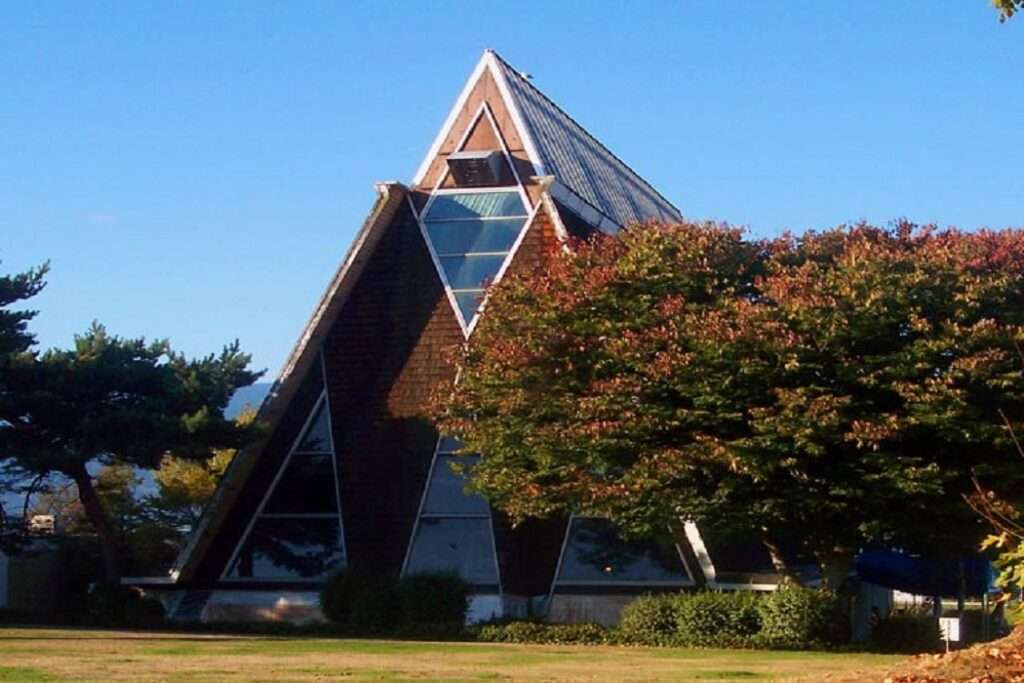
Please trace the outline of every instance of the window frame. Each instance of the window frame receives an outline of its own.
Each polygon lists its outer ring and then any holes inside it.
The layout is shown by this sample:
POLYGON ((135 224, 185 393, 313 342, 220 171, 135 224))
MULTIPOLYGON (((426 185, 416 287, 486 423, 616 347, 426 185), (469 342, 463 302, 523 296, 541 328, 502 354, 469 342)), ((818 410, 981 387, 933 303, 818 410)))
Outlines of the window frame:
POLYGON ((684 588, 693 587, 697 585, 679 542, 672 543, 686 579, 678 581, 654 581, 620 580, 599 581, 571 579, 567 580, 559 580, 562 570, 572 531, 573 523, 579 519, 600 519, 572 514, 568 520, 552 582, 549 594, 549 600, 557 593, 559 586, 575 589, 582 587, 592 588, 598 591, 606 591, 617 588, 633 588, 649 586, 655 588, 684 588))
POLYGON ((240 538, 220 575, 220 581, 226 583, 322 583, 324 576, 312 577, 246 577, 233 575, 234 570, 243 549, 259 519, 336 519, 338 523, 340 559, 339 566, 330 571, 348 566, 348 558, 341 501, 338 465, 334 441, 333 424, 327 387, 325 361, 321 350, 319 355, 322 389, 292 442, 287 454, 264 493, 256 510, 248 522, 240 538), (330 456, 332 467, 336 509, 336 513, 263 513, 266 506, 288 466, 296 455, 330 456), (330 450, 326 451, 298 450, 322 407, 326 415, 330 450))
MULTIPOLYGON (((474 519, 486 521, 491 543, 491 559, 493 559, 496 583, 492 584, 472 584, 476 588, 496 586, 498 595, 504 595, 500 563, 498 557, 492 510, 490 505, 485 500, 486 512, 476 513, 441 513, 425 512, 426 501, 438 462, 439 456, 459 457, 462 450, 461 446, 453 450, 440 450, 447 437, 439 436, 435 446, 431 462, 424 485, 415 520, 406 549, 401 571, 401 577, 410 574, 410 564, 422 519, 442 520, 447 519, 474 519)), ((480 458, 480 454, 467 454, 480 458)))
POLYGON ((446 167, 440 175, 423 208, 418 211, 412 201, 411 197, 407 197, 408 204, 416 221, 454 313, 465 337, 469 338, 486 307, 488 289, 500 281, 517 252, 542 203, 538 201, 534 205, 526 191, 514 161, 487 102, 482 102, 453 150, 462 151, 471 133, 483 117, 487 119, 500 145, 504 157, 512 172, 514 184, 488 187, 443 188, 451 171, 446 167), (455 194, 510 192, 518 192, 527 214, 516 238, 508 252, 498 252, 506 255, 505 259, 486 288, 463 288, 455 291, 450 285, 439 256, 432 243, 424 220, 437 197, 455 194), (466 320, 455 295, 457 293, 481 291, 483 295, 471 320, 466 320))

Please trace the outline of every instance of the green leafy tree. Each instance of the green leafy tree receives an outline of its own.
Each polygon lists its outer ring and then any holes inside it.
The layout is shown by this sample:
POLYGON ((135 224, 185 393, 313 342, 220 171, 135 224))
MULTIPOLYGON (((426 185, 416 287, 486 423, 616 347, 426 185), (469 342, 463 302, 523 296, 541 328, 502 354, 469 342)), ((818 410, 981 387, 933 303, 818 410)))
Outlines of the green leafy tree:
POLYGON ((5 369, 5 390, 0 396, 0 456, 16 463, 22 470, 37 475, 60 474, 74 482, 84 512, 95 532, 101 548, 106 579, 115 581, 120 575, 119 541, 110 515, 87 468, 90 463, 156 469, 164 455, 172 451, 180 457, 200 460, 210 458, 215 449, 238 447, 253 437, 255 430, 223 418, 223 411, 234 391, 253 382, 262 374, 249 370, 250 356, 241 352, 237 341, 218 354, 191 360, 172 350, 168 342, 125 339, 110 335, 96 322, 69 350, 53 349, 37 356, 24 354, 5 369))
POLYGON ((471 471, 471 485, 514 519, 570 512, 610 518, 629 534, 655 535, 684 518, 721 531, 759 530, 771 548, 779 538, 796 533, 833 584, 842 582, 857 547, 870 540, 956 553, 979 540, 984 531, 960 498, 978 472, 1005 482, 1019 480, 1019 468, 1006 456, 1013 445, 996 409, 1003 407, 1015 420, 1024 417, 1024 393, 1015 346, 1024 338, 1024 233, 1010 231, 973 233, 861 226, 760 243, 746 242, 738 231, 707 224, 640 226, 557 255, 543 272, 512 275, 494 288, 481 323, 459 356, 460 380, 439 398, 437 417, 443 428, 486 456, 471 471))
MULTIPOLYGON (((184 458, 169 454, 162 457, 159 468, 153 472, 158 494, 147 498, 146 504, 163 522, 166 526, 184 531, 193 528, 198 522, 206 505, 213 496, 220 479, 238 451, 232 448, 215 449, 210 459, 200 460, 184 458)), ((235 420, 242 427, 254 424, 256 410, 248 406, 235 420)))
MULTIPOLYGON (((166 524, 164 518, 149 503, 148 498, 138 495, 144 478, 134 467, 123 464, 108 464, 100 467, 93 477, 95 491, 109 519, 122 565, 133 575, 152 575, 168 568, 176 555, 183 539, 183 530, 166 524)), ((30 501, 29 515, 52 515, 61 538, 72 541, 72 547, 86 554, 82 557, 99 557, 98 536, 95 528, 85 512, 75 482, 62 478, 47 483, 30 501)))

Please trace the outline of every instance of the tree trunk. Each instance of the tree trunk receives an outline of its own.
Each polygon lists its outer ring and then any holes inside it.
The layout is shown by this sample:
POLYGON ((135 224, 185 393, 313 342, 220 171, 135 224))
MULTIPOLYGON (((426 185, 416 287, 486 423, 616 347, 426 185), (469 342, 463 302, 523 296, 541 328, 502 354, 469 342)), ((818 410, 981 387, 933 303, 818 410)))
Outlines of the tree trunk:
POLYGON ((800 584, 799 578, 794 570, 788 563, 781 549, 774 539, 766 533, 762 537, 762 542, 769 554, 772 563, 775 570, 779 575, 783 583, 800 584))
POLYGON ((824 586, 834 591, 840 591, 847 580, 854 561, 855 554, 852 550, 841 547, 836 547, 827 551, 814 553, 818 561, 824 586))
POLYGON ((68 474, 76 484, 79 494, 79 498, 87 517, 97 533, 104 566, 105 579, 113 584, 119 581, 120 575, 117 546, 118 542, 109 518, 95 489, 91 478, 84 466, 68 474))

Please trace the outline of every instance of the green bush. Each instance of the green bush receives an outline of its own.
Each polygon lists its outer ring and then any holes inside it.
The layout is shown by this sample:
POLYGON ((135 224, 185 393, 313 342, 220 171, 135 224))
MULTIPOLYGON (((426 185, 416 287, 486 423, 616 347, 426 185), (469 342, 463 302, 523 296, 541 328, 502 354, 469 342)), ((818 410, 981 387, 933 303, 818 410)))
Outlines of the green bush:
POLYGON ((757 610, 760 616, 762 627, 756 638, 757 644, 764 647, 783 649, 815 649, 849 643, 850 632, 845 599, 830 590, 808 588, 787 584, 757 601, 757 610))
POLYGON ((939 651, 943 645, 937 619, 929 614, 908 612, 910 613, 895 613, 878 621, 871 629, 869 641, 872 650, 885 653, 915 654, 939 651))
POLYGON ((394 631, 401 621, 403 616, 398 584, 388 577, 381 577, 364 585, 362 589, 355 593, 348 613, 348 625, 354 635, 382 635, 394 631))
POLYGON ((477 639, 484 642, 509 643, 522 643, 526 644, 542 642, 545 636, 546 624, 528 621, 518 621, 501 624, 491 624, 480 626, 477 635, 477 639))
POLYGON ((616 631, 617 639, 624 643, 643 645, 673 645, 676 641, 677 617, 677 602, 681 596, 673 594, 644 595, 629 603, 623 610, 616 631))
POLYGON ((462 641, 475 639, 474 632, 462 622, 441 622, 433 624, 401 624, 394 633, 395 636, 403 639, 431 641, 462 641))
POLYGON ((609 632, 603 627, 594 623, 571 624, 551 624, 529 621, 517 621, 503 624, 491 624, 480 627, 477 633, 477 639, 484 642, 531 644, 587 644, 594 645, 608 642, 609 632))
POLYGON ((745 591, 729 592, 704 592, 682 595, 675 602, 675 643, 686 646, 727 647, 748 646, 761 629, 761 619, 758 609, 760 598, 757 594, 745 591))
POLYGON ((361 573, 349 570, 340 572, 330 577, 321 590, 320 595, 320 608, 326 620, 338 625, 349 625, 352 607, 358 594, 367 589, 372 582, 372 578, 361 573))
POLYGON ((472 587, 455 574, 446 573, 409 575, 397 581, 388 577, 376 577, 353 571, 345 571, 333 576, 321 590, 320 603, 324 617, 345 632, 354 635, 376 635, 391 634, 424 639, 445 639, 464 637, 464 625, 472 587))
POLYGON ((404 576, 398 583, 398 593, 401 610, 401 624, 405 627, 426 624, 444 624, 465 623, 472 587, 455 573, 422 573, 404 576))
POLYGON ((135 589, 120 584, 100 583, 93 586, 86 599, 86 611, 90 625, 142 628, 153 628, 163 624, 165 615, 163 605, 155 599, 145 598, 135 589))
POLYGON ((0 608, 0 624, 28 624, 40 620, 36 616, 27 611, 8 608, 0 608))

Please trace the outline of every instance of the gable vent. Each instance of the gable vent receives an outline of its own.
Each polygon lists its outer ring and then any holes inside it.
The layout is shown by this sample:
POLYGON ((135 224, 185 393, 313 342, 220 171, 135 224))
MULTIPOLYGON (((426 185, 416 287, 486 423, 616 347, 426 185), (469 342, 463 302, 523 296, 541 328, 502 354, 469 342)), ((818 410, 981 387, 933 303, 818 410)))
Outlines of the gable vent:
POLYGON ((500 184, 503 160, 501 151, 496 150, 489 151, 461 151, 450 154, 447 158, 448 167, 457 185, 461 187, 486 187, 500 184))

